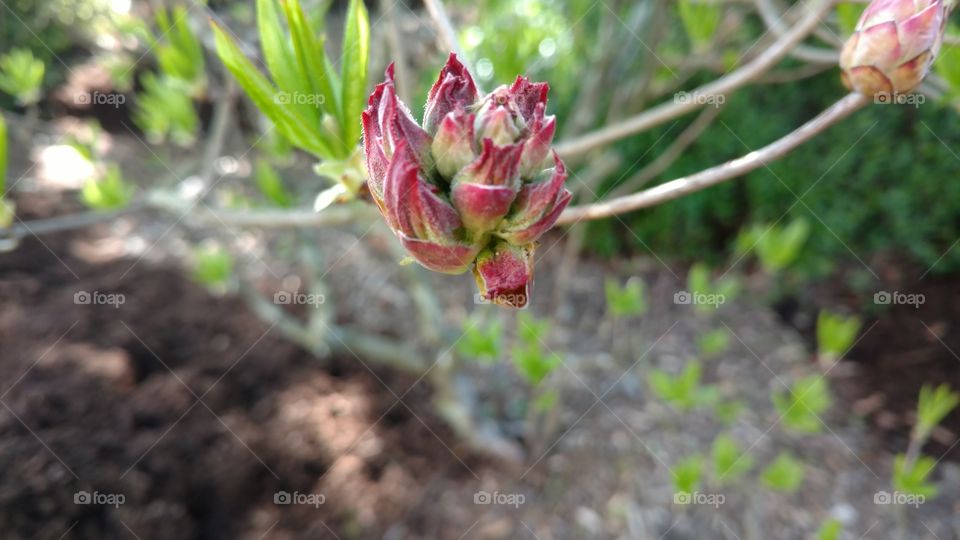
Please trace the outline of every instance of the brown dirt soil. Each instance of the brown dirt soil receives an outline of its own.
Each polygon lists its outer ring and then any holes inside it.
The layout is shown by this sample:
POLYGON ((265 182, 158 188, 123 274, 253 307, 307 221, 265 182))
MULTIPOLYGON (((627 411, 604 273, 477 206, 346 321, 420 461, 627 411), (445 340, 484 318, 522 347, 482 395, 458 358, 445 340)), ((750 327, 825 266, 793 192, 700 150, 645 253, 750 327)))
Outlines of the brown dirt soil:
MULTIPOLYGON (((18 250, 0 256, 0 464, 0 530, 4 539, 119 538, 183 539, 261 538, 317 538, 334 531, 343 538, 378 536, 412 504, 432 477, 454 479, 468 473, 451 452, 457 448, 446 426, 431 416, 426 386, 415 387, 400 406, 385 384, 402 393, 414 380, 391 372, 370 372, 352 361, 336 362, 322 370, 318 360, 275 336, 235 298, 215 298, 177 271, 121 260, 92 265, 75 256, 76 236, 26 240, 18 250), (324 505, 274 505, 275 492, 325 493, 324 505), (75 293, 125 294, 126 303, 118 306, 74 304, 75 293), (79 491, 124 495, 121 506, 75 504, 74 497, 79 491), (436 442, 435 436, 449 442, 450 452, 436 442)), ((474 470, 481 466, 465 455, 474 470)))

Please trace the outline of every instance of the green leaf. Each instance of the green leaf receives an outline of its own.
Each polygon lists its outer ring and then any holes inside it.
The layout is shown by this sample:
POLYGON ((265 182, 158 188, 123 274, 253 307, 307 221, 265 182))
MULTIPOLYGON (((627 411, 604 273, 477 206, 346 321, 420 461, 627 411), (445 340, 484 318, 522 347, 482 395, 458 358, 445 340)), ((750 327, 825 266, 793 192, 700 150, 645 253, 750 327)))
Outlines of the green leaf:
POLYGON ((895 490, 900 492, 932 499, 939 493, 936 486, 926 480, 935 468, 937 461, 931 457, 925 456, 918 457, 913 463, 909 463, 904 454, 900 454, 895 457, 894 463, 892 484, 895 490))
POLYGON ((675 464, 672 469, 675 491, 679 493, 693 493, 699 486, 701 481, 704 461, 700 455, 695 455, 684 459, 675 464))
POLYGON ((273 86, 246 57, 234 40, 225 33, 217 24, 213 23, 215 44, 219 57, 257 107, 271 120, 290 142, 309 152, 322 157, 332 155, 331 148, 317 136, 318 128, 306 125, 303 120, 284 107, 278 106, 275 102, 277 91, 273 86))
POLYGON ((960 96, 960 47, 954 46, 945 46, 941 50, 935 65, 936 72, 948 82, 950 86, 950 94, 953 96, 960 96))
POLYGON ((0 90, 14 96, 22 105, 27 106, 34 104, 39 101, 45 70, 45 65, 42 60, 35 58, 31 50, 26 48, 17 48, 0 57, 0 90))
POLYGON ((500 357, 502 326, 500 319, 494 321, 487 325, 483 325, 478 321, 471 319, 464 322, 464 328, 463 335, 457 343, 457 352, 464 357, 490 361, 495 361, 500 357))
POLYGON ((948 384, 943 384, 935 389, 928 385, 924 385, 921 389, 918 404, 918 418, 914 437, 924 442, 931 432, 960 402, 960 393, 952 392, 948 384))
POLYGON ((605 293, 608 310, 615 317, 626 317, 643 315, 647 311, 646 291, 644 283, 641 279, 631 278, 621 287, 613 278, 608 278, 605 282, 605 293))
POLYGON ((369 22, 366 8, 361 0, 351 0, 347 12, 342 49, 343 53, 341 68, 342 94, 342 130, 344 141, 348 146, 356 145, 360 137, 360 118, 366 99, 367 67, 369 49, 369 22))
POLYGON ((720 328, 702 334, 697 337, 697 345, 701 353, 706 357, 711 357, 722 353, 728 349, 730 340, 730 332, 725 328, 720 328))
POLYGON ((791 493, 796 491, 802 485, 805 475, 805 468, 803 464, 784 451, 764 470, 761 476, 762 481, 765 486, 773 490, 791 493))
MULTIPOLYGON (((317 38, 305 17, 299 0, 285 0, 282 5, 292 37, 293 47, 301 73, 310 83, 313 95, 322 96, 323 109, 328 112, 332 112, 338 126, 342 126, 342 119, 339 113, 338 100, 333 81, 329 75, 328 60, 325 53, 323 40, 317 38)), ((350 152, 345 152, 347 146, 339 135, 336 141, 332 141, 329 146, 338 149, 334 156, 344 157, 350 152)))
POLYGON ((561 364, 561 359, 556 355, 545 352, 541 347, 527 345, 515 348, 513 352, 514 363, 518 370, 527 380, 532 385, 538 384, 557 367, 561 364))
POLYGON ((125 207, 129 202, 135 189, 123 180, 119 167, 115 165, 110 165, 102 179, 98 180, 90 179, 83 187, 81 191, 81 197, 84 203, 90 208, 103 211, 114 210, 125 207))
POLYGON ((650 380, 651 390, 661 399, 681 410, 689 410, 702 405, 710 405, 716 402, 720 396, 715 386, 700 385, 701 367, 699 362, 692 360, 687 363, 683 372, 676 376, 672 376, 661 370, 655 369, 651 371, 650 380))
POLYGON ((819 529, 816 536, 817 540, 840 540, 840 536, 843 530, 842 524, 838 519, 831 518, 824 522, 819 529))
POLYGON ((836 5, 839 26, 842 31, 844 36, 852 35, 855 30, 856 25, 859 19, 866 7, 865 3, 841 2, 836 5))
POLYGON ((165 77, 158 77, 153 73, 146 73, 140 78, 143 89, 137 96, 133 117, 135 123, 144 131, 151 142, 161 143, 169 137, 177 144, 183 146, 191 144, 196 138, 199 122, 193 102, 190 98, 186 83, 180 79, 165 77))
POLYGON ((310 125, 320 125, 320 107, 300 105, 300 96, 306 96, 312 92, 312 86, 307 77, 298 71, 298 63, 287 36, 284 32, 275 0, 257 0, 257 19, 262 51, 269 72, 280 92, 291 94, 280 100, 296 108, 299 113, 304 115, 310 125))
POLYGON ((255 171, 255 181, 261 192, 265 197, 279 207, 286 208, 293 206, 294 200, 293 196, 287 191, 278 173, 265 161, 258 161, 255 171))
POLYGON ((198 251, 195 256, 195 264, 193 276, 198 282, 208 287, 215 288, 224 287, 229 281, 233 273, 233 259, 229 252, 221 248, 215 246, 198 251))
POLYGON ((784 426, 789 430, 800 433, 817 433, 824 427, 819 417, 832 405, 832 400, 827 383, 823 377, 816 375, 797 380, 788 391, 772 393, 771 398, 775 408, 781 416, 784 426))
POLYGON ((717 31, 722 15, 722 5, 718 2, 707 0, 679 0, 678 9, 681 20, 689 38, 695 49, 702 49, 709 45, 717 31))
POLYGON ((765 271, 772 274, 784 270, 797 260, 810 233, 809 223, 804 218, 799 218, 784 227, 774 226, 759 229, 755 234, 756 249, 757 255, 765 271))
POLYGON ((838 358, 848 351, 855 341, 861 326, 861 320, 856 316, 845 317, 822 310, 818 316, 816 329, 819 354, 823 357, 838 358))
POLYGON ((5 121, 2 114, 0 114, 0 197, 4 194, 6 190, 7 157, 7 147, 8 143, 7 138, 7 129, 5 121))
POLYGON ((752 457, 745 454, 738 443, 730 435, 722 434, 716 437, 713 443, 712 452, 714 475, 718 482, 732 481, 741 476, 752 468, 754 462, 752 457))

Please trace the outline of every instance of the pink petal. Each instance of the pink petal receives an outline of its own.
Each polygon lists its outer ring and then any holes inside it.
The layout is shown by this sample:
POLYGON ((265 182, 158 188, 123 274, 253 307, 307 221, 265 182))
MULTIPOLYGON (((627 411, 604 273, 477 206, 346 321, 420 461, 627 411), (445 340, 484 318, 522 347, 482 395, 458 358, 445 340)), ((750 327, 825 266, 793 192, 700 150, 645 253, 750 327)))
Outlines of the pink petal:
POLYGON ((456 242, 455 232, 462 227, 462 223, 455 209, 439 195, 437 188, 423 180, 420 173, 420 167, 404 143, 400 144, 388 171, 384 185, 384 198, 385 216, 391 228, 409 237, 449 244, 456 242))
POLYGON ((469 245, 458 243, 451 245, 446 245, 418 239, 398 234, 401 244, 414 259, 423 266, 433 271, 450 274, 459 274, 464 272, 470 267, 480 249, 469 245))
POLYGON ((474 115, 466 113, 462 108, 458 108, 444 117, 435 135, 432 145, 432 153, 438 170, 445 179, 451 179, 463 168, 475 160, 476 156, 474 148, 474 115))
POLYGON ((533 246, 513 246, 500 241, 492 248, 488 248, 478 255, 474 269, 474 274, 481 296, 499 305, 521 308, 527 305, 533 278, 533 246))
POLYGON ((494 228, 509 211, 516 194, 514 189, 506 186, 488 185, 465 182, 459 182, 454 185, 451 192, 452 203, 459 213, 464 225, 476 238, 494 228))
POLYGON ((547 83, 530 83, 526 77, 518 76, 512 85, 509 90, 511 97, 518 107, 525 120, 529 124, 535 112, 537 104, 541 103, 546 105, 549 86, 547 83))
POLYGON ((556 127, 556 119, 552 116, 544 119, 544 104, 538 103, 536 107, 528 138, 524 143, 524 147, 521 159, 520 172, 521 178, 527 179, 534 178, 542 171, 544 162, 550 150, 556 127))
POLYGON ((523 148, 522 144, 496 145, 488 138, 483 140, 483 146, 480 156, 472 163, 461 171, 454 179, 453 183, 464 182, 491 185, 505 185, 517 190, 519 182, 519 171, 520 159, 523 148))
POLYGON ((458 59, 454 53, 450 53, 446 64, 442 69, 437 80, 429 92, 423 119, 424 128, 432 135, 443 118, 449 113, 459 107, 466 109, 480 99, 476 86, 470 73, 458 59))

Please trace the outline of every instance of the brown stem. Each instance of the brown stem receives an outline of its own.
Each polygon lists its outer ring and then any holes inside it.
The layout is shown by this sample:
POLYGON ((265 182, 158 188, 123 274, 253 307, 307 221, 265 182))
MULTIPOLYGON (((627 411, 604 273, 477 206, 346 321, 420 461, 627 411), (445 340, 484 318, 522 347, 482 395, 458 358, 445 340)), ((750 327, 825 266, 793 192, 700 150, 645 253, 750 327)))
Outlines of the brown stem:
POLYGON ((742 175, 783 157, 791 151, 870 102, 869 98, 857 93, 851 93, 802 126, 778 140, 764 147, 739 158, 685 177, 679 178, 638 193, 603 202, 568 208, 560 217, 557 224, 569 224, 588 219, 600 219, 663 203, 742 175))

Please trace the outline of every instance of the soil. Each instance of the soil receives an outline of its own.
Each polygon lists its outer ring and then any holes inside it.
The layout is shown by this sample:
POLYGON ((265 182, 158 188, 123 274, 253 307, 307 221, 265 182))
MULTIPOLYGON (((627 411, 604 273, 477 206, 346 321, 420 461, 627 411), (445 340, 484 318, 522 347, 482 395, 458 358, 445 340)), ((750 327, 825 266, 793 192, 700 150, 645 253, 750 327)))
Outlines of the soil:
MULTIPOLYGON (((319 538, 333 530, 344 539, 383 530, 403 515, 430 477, 454 480, 468 473, 459 458, 479 468, 476 457, 456 457, 436 442, 436 436, 458 447, 446 426, 430 415, 428 387, 415 387, 400 406, 384 384, 403 392, 415 380, 390 371, 370 372, 349 360, 319 370, 317 359, 274 336, 237 298, 216 298, 172 268, 158 268, 126 259, 92 265, 76 255, 82 238, 69 235, 26 240, 18 250, 0 256, 0 454, 0 528, 4 539, 108 538, 195 539, 260 538, 319 538), (322 506, 274 505, 275 493, 326 494, 322 506), (120 506, 74 504, 74 496, 81 491, 125 497, 120 506), (126 302, 119 306, 74 304, 74 294, 125 295, 126 302)), ((28 216, 30 203, 21 199, 20 206, 28 216)))

